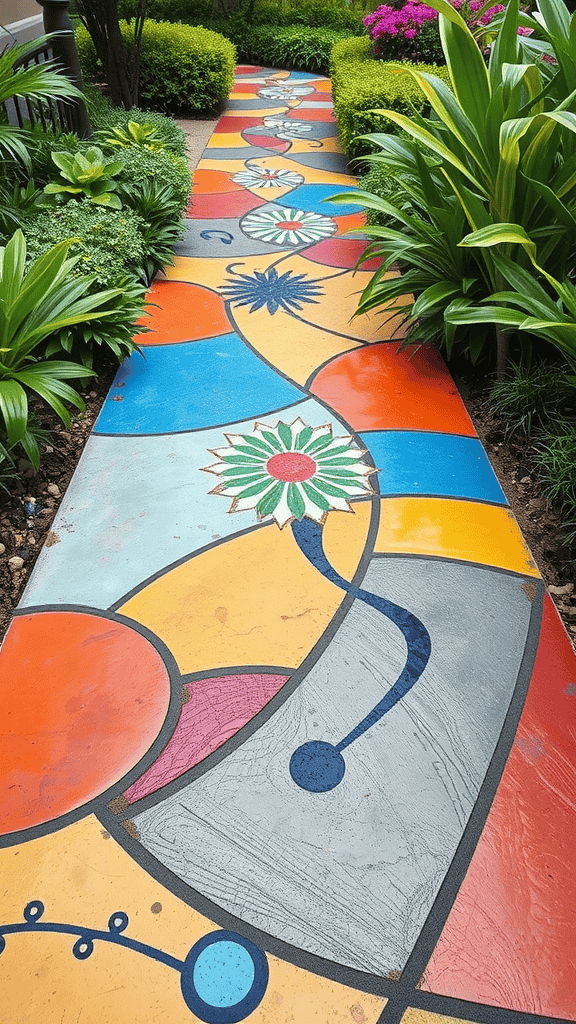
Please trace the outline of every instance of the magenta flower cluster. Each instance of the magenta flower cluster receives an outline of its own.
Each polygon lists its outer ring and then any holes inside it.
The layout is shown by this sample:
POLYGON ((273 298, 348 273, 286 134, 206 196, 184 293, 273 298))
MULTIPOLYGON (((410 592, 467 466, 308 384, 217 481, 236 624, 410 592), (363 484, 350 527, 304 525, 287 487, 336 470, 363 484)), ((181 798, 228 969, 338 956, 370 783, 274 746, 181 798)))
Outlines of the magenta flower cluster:
POLYGON ((368 28, 371 39, 376 40, 383 36, 402 36, 406 39, 414 39, 424 23, 437 18, 437 12, 432 8, 415 0, 409 0, 400 10, 395 10, 390 6, 385 4, 380 6, 372 13, 363 18, 363 24, 368 28))

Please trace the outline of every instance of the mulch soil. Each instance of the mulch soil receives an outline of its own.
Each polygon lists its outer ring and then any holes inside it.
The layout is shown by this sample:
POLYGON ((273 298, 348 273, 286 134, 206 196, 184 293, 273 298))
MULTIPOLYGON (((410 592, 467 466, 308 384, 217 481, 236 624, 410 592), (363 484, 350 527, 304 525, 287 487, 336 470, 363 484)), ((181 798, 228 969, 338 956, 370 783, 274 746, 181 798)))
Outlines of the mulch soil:
MULTIPOLYGON (((5 633, 43 544, 49 543, 53 520, 114 377, 115 367, 111 361, 103 361, 98 368, 99 375, 81 391, 86 404, 86 414, 74 416, 70 429, 65 429, 51 410, 38 410, 42 424, 51 431, 50 443, 42 453, 40 470, 36 475, 27 460, 19 460, 19 477, 8 485, 10 493, 0 492, 0 640, 5 633)), ((531 455, 530 443, 522 434, 507 436, 504 423, 490 411, 486 403, 486 381, 471 374, 458 374, 456 382, 502 487, 545 582, 549 588, 571 640, 576 648, 576 566, 570 559, 574 556, 563 543, 561 514, 544 500, 531 455)))

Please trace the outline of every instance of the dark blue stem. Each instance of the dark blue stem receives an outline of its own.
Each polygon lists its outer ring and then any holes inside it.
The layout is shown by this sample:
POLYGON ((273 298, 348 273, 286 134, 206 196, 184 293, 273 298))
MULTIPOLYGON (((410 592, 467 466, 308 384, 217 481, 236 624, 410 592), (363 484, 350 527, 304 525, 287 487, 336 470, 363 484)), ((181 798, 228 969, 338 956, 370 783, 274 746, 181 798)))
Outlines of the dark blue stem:
POLYGON ((363 601, 389 618, 401 631, 406 641, 408 653, 404 669, 396 682, 387 692, 382 699, 354 729, 336 745, 335 749, 340 752, 379 721, 412 687, 421 676, 428 662, 431 650, 430 636, 422 622, 414 615, 405 609, 383 598, 356 587, 340 576, 330 564, 324 552, 322 541, 322 526, 309 519, 304 519, 292 523, 293 534, 300 549, 306 557, 323 576, 353 597, 363 601))

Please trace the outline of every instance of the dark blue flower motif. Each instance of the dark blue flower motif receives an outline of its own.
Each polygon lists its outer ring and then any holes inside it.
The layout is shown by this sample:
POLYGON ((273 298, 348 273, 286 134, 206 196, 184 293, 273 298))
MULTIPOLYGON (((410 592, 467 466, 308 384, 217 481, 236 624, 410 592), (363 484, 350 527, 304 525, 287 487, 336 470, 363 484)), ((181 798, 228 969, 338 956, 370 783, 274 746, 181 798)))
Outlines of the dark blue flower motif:
POLYGON ((274 314, 281 308, 290 313, 292 308, 301 311, 303 303, 319 303, 314 296, 322 294, 322 289, 317 280, 306 281, 307 274, 292 276, 292 270, 279 276, 275 268, 271 267, 265 272, 254 271, 254 275, 238 274, 239 280, 230 280, 220 289, 223 295, 236 305, 250 305, 250 313, 266 305, 269 313, 274 314))

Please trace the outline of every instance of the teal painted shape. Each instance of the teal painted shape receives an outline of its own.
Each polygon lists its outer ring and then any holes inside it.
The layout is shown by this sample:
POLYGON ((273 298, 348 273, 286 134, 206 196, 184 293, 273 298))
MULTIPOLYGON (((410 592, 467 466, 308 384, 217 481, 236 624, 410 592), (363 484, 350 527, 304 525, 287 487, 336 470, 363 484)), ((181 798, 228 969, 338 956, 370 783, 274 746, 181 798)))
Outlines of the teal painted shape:
POLYGON ((379 470, 380 491, 384 496, 414 494, 446 496, 491 502, 506 505, 507 501, 489 462, 481 442, 475 438, 458 435, 415 431, 390 431, 365 432, 360 435, 379 470))
POLYGON ((262 408, 274 409, 289 405, 303 398, 302 393, 272 369, 244 344, 236 332, 212 338, 181 344, 145 347, 143 355, 135 352, 120 368, 94 429, 95 434, 157 434, 187 431, 230 422, 231 408, 242 419, 260 414, 262 408))
POLYGON ((337 193, 350 193, 352 199, 358 190, 349 187, 326 184, 305 184, 275 201, 280 205, 291 207, 308 212, 313 212, 331 217, 344 216, 358 213, 362 211, 362 207, 356 203, 337 204, 329 202, 329 198, 337 193))

